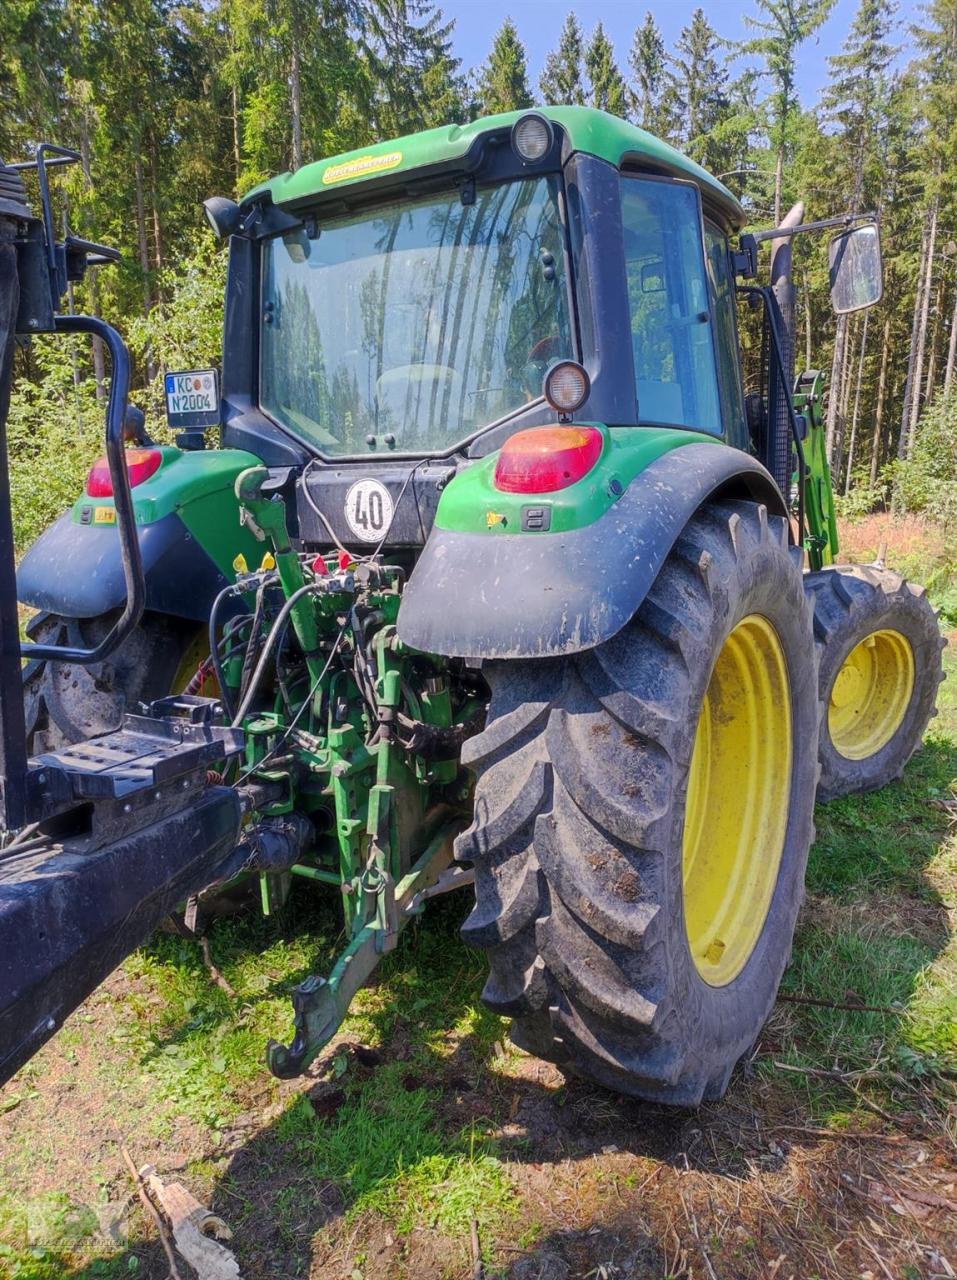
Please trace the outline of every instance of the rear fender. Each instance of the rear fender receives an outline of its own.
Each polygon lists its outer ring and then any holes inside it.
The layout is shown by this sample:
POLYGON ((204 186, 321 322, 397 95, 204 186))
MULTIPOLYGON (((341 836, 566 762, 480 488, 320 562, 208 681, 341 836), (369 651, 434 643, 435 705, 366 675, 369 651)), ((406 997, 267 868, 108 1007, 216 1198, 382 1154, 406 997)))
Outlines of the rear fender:
POLYGON ((785 500, 768 471, 749 455, 723 444, 695 442, 672 448, 637 474, 617 501, 590 523, 558 532, 481 532, 446 529, 436 524, 411 575, 398 616, 398 634, 405 644, 422 651, 471 659, 516 659, 566 655, 595 647, 614 636, 633 617, 690 517, 710 498, 735 496, 763 503, 771 513, 788 516, 785 500))
MULTIPOLYGON (((164 463, 156 473, 133 490, 138 535, 146 580, 146 608, 181 618, 206 621, 214 595, 235 578, 231 563, 240 552, 254 565, 264 550, 241 523, 234 488, 236 475, 260 461, 253 455, 241 450, 183 451, 164 447, 164 463)), ((72 619, 94 617, 119 607, 125 602, 125 584, 112 499, 83 496, 36 540, 21 560, 17 575, 19 601, 72 619)))

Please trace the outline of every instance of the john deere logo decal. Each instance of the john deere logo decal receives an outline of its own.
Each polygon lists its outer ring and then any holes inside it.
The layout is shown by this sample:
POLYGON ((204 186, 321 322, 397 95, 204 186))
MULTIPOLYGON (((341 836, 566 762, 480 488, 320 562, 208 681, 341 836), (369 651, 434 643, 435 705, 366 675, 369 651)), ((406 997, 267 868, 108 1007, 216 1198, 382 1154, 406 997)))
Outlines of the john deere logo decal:
POLYGON ((399 150, 380 155, 367 155, 339 164, 328 167, 322 175, 322 184, 326 185, 346 180, 363 177, 376 173, 393 169, 402 163, 403 155, 399 150))

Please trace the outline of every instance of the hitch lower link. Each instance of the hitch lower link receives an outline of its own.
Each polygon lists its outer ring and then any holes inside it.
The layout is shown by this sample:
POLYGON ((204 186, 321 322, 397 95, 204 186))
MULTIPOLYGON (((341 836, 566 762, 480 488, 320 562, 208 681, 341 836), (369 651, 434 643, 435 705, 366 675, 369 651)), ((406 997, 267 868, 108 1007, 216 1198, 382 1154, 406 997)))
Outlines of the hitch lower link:
POLYGON ((334 1036, 348 1012, 353 997, 373 973, 382 956, 396 947, 400 930, 421 912, 427 899, 471 883, 475 877, 471 869, 451 867, 453 841, 467 823, 459 819, 441 828, 405 876, 397 882, 375 859, 375 847, 358 885, 368 904, 365 919, 333 967, 328 979, 312 974, 292 990, 295 1036, 289 1046, 270 1040, 267 1050, 267 1065, 274 1075, 285 1080, 302 1074, 334 1036))

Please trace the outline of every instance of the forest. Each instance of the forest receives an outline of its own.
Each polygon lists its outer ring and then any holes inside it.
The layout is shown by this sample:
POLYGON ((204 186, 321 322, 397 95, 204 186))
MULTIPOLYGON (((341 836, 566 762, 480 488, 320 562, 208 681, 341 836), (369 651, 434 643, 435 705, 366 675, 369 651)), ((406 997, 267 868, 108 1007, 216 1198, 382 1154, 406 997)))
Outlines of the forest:
MULTIPOLYGON (((896 505, 948 522, 957 505, 957 0, 931 0, 914 23, 902 21, 892 0, 861 0, 840 51, 827 59, 827 83, 812 107, 802 105, 802 70, 821 57, 815 38, 835 0, 747 0, 748 39, 730 43, 699 7, 669 49, 651 10, 640 21, 623 64, 601 24, 587 32, 572 11, 559 23, 539 81, 533 84, 517 26, 506 17, 485 56, 468 68, 453 53, 453 24, 431 0, 18 0, 0 7, 0 157, 20 160, 43 138, 75 147, 84 161, 56 181, 64 226, 123 250, 120 266, 89 274, 71 304, 112 320, 129 340, 136 360, 136 399, 150 409, 164 368, 216 361, 225 265, 222 251, 205 229, 199 202, 210 193, 239 195, 268 175, 379 139, 538 103, 586 103, 628 118, 678 147, 718 176, 743 200, 753 227, 771 227, 796 199, 804 200, 808 218, 873 209, 881 219, 886 293, 879 307, 835 321, 827 297, 826 255, 815 237, 796 241, 800 365, 829 369, 828 446, 845 515, 896 505)), ((18 540, 22 547, 70 500, 98 443, 105 372, 102 352, 35 341, 22 353, 10 427, 18 540)))

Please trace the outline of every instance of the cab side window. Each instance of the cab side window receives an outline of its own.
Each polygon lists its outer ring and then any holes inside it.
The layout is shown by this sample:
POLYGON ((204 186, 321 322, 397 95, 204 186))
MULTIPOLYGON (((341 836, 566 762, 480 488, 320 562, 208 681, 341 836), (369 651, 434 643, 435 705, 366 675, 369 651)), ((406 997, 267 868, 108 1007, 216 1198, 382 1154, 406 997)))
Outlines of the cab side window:
POLYGON ((735 283, 727 239, 715 224, 705 221, 705 243, 708 272, 714 295, 714 307, 716 319, 716 341, 719 369, 719 383, 723 419, 725 423, 728 442, 735 447, 747 451, 751 447, 745 417, 737 324, 735 283))
POLYGON ((622 180, 622 215, 639 422, 682 426, 721 435, 722 421, 711 319, 711 285, 705 261, 698 192, 691 184, 623 175, 622 180))

